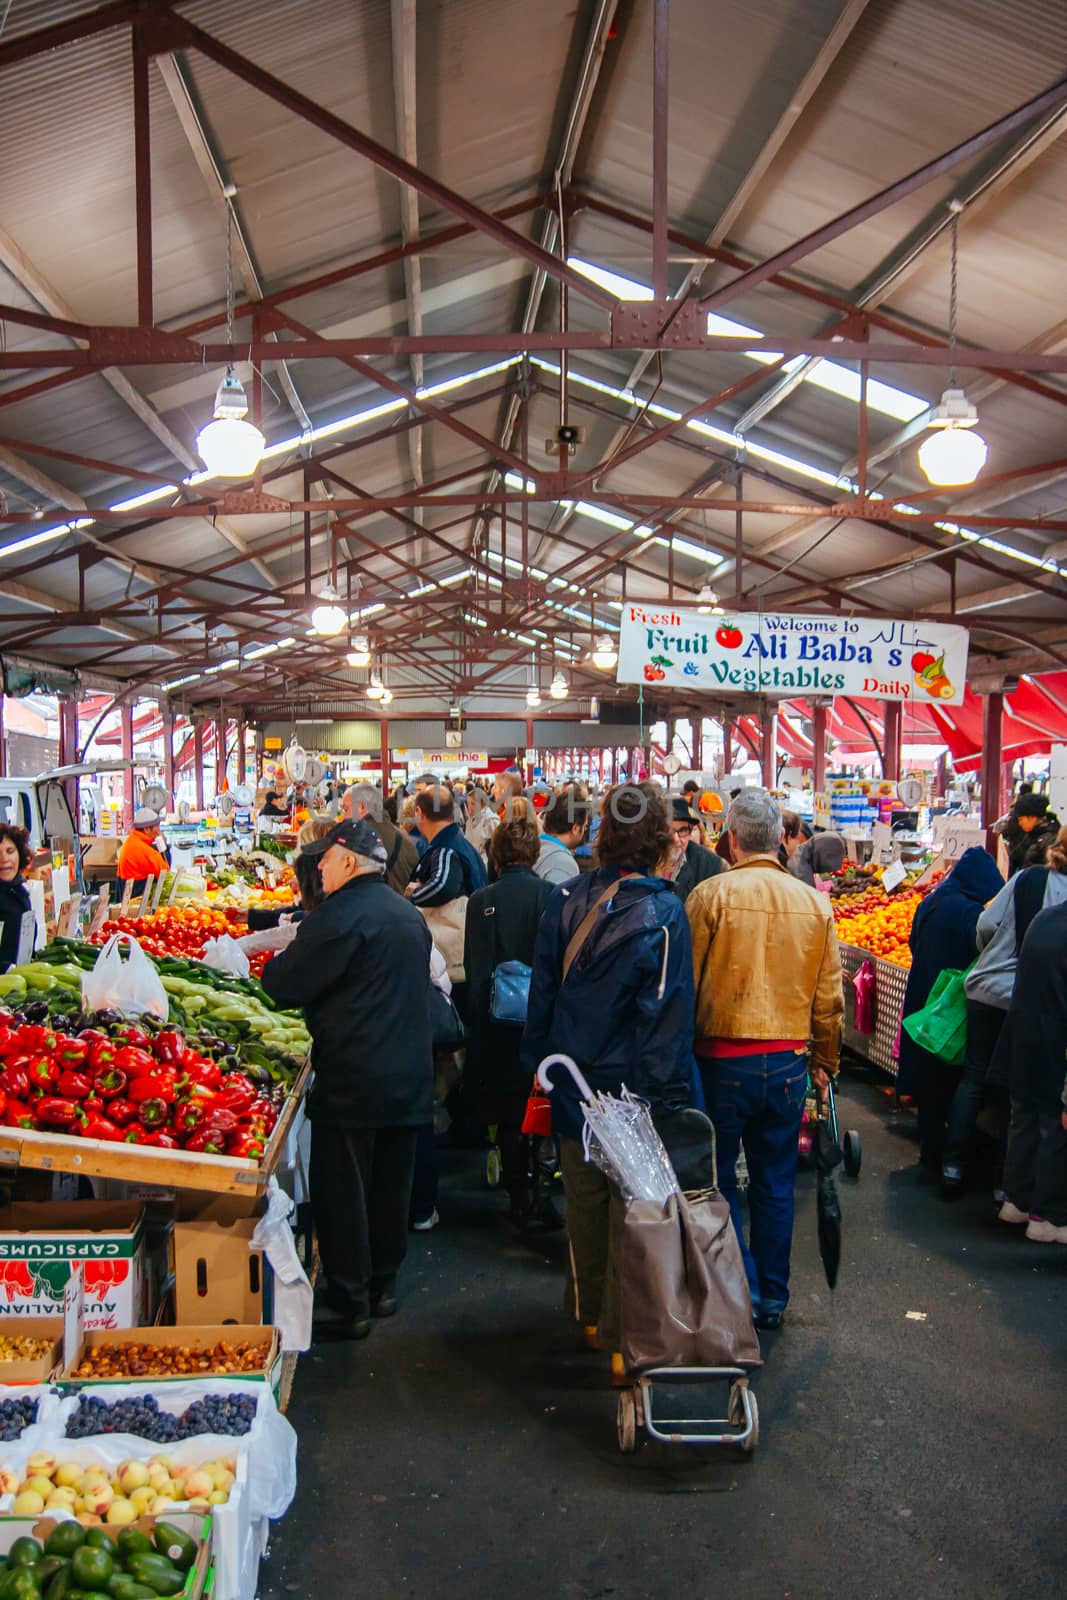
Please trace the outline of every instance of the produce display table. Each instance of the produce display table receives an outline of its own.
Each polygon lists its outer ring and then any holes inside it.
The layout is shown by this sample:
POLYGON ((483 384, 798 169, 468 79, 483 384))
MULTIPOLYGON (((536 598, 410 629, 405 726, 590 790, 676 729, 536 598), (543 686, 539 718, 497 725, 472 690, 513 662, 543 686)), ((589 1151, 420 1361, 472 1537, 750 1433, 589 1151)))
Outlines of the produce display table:
POLYGON ((253 1197, 263 1194, 281 1158, 298 1115, 311 1073, 309 1061, 292 1088, 261 1161, 89 1139, 45 1131, 0 1127, 0 1167, 32 1169, 180 1189, 253 1197))
POLYGON ((841 942, 839 946, 842 966, 847 979, 844 986, 845 1012, 843 1044, 855 1054, 871 1062, 895 1078, 898 1070, 898 1061, 895 1053, 899 1032, 908 975, 908 970, 854 945, 841 942), (855 997, 851 980, 865 960, 871 960, 875 970, 875 1027, 872 1035, 861 1032, 855 1027, 855 997))

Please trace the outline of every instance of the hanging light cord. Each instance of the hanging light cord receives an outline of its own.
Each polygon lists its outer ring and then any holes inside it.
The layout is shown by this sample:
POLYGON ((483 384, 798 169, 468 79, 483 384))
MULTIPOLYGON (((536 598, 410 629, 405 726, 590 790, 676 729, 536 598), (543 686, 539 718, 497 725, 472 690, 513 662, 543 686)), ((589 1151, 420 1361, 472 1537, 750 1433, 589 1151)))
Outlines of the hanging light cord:
POLYGON ((959 216, 963 208, 959 201, 950 202, 951 219, 950 228, 951 256, 950 280, 949 333, 949 388, 958 388, 956 364, 958 300, 958 228, 959 216))
POLYGON ((234 309, 235 305, 234 294, 233 255, 233 211, 232 202, 227 198, 226 205, 227 229, 226 234, 226 304, 227 342, 232 348, 234 340, 234 309))

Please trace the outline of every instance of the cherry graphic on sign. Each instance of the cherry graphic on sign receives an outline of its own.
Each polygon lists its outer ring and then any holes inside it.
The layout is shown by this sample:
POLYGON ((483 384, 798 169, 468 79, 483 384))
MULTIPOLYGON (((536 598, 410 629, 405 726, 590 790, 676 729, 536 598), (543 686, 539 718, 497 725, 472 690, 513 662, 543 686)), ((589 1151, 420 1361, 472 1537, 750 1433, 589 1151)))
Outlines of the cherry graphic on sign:
POLYGON ((732 625, 723 624, 716 631, 715 638, 717 643, 724 649, 734 649, 740 646, 743 641, 743 635, 740 629, 732 625))

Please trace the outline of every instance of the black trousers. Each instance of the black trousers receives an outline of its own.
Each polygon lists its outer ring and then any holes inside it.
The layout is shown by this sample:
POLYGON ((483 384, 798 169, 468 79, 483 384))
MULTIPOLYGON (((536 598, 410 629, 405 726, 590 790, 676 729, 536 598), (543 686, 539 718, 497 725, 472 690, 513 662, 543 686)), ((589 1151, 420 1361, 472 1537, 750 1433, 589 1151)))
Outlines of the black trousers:
POLYGON ((997 1043, 1007 1014, 1006 1009, 969 999, 967 1003, 967 1039, 965 1060, 962 1077, 955 1092, 950 1112, 948 1134, 944 1155, 945 1160, 963 1161, 968 1153, 985 1096, 987 1077, 997 1043))
POLYGON ((327 1120, 313 1120, 310 1165, 310 1195, 329 1305, 358 1319, 368 1315, 371 1296, 391 1292, 407 1250, 409 1213, 418 1129, 411 1127, 361 1128, 340 1127, 327 1120))

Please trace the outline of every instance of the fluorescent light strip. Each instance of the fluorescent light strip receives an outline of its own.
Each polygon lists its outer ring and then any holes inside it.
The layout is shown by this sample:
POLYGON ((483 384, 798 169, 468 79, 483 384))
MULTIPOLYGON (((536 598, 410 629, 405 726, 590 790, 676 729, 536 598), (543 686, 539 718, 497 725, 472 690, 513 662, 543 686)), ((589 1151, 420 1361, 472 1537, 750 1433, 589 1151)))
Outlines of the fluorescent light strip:
POLYGON ((166 692, 199 680, 202 675, 199 673, 194 673, 183 677, 163 684, 162 687, 166 692))
MULTIPOLYGON (((868 404, 871 408, 907 423, 929 409, 929 402, 878 380, 869 380, 867 387, 868 404)), ((653 290, 646 285, 571 255, 567 265, 626 301, 647 301, 653 299, 653 290)), ((858 404, 860 389, 859 375, 848 368, 824 358, 812 365, 802 380, 858 404)), ((711 312, 706 324, 708 334, 739 338, 747 336, 761 339, 765 336, 759 330, 711 312)), ((738 351, 748 359, 767 365, 781 360, 781 353, 760 348, 738 351)), ((785 372, 792 372, 804 363, 806 357, 798 356, 786 363, 785 372)))

